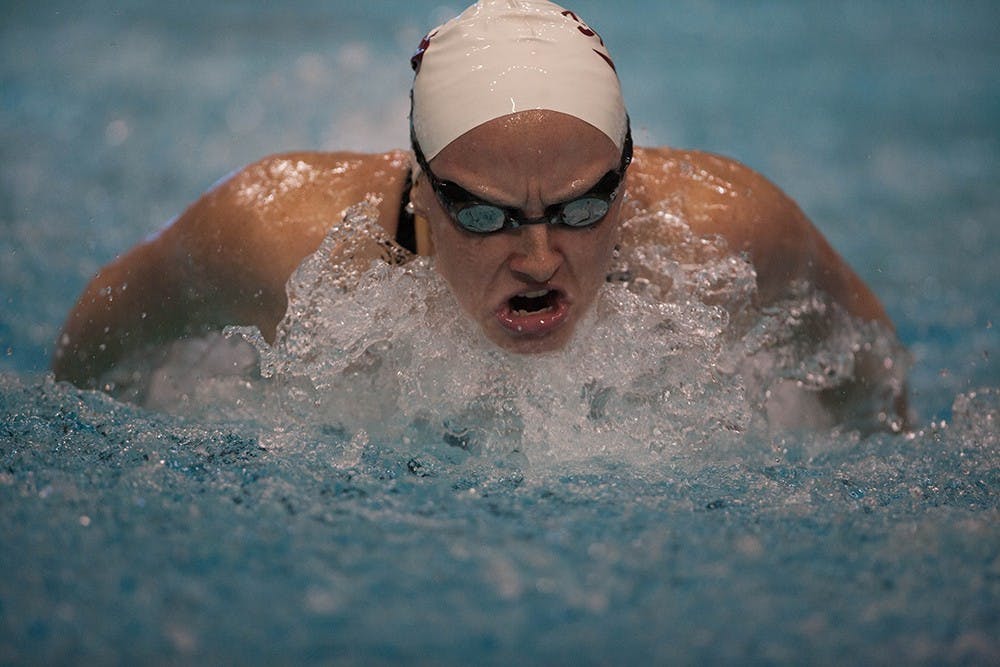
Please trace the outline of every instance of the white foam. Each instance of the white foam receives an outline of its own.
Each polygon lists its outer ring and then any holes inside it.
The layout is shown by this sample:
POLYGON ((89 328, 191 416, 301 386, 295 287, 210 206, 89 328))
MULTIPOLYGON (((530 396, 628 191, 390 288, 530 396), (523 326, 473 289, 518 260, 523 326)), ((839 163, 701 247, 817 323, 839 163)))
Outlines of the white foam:
POLYGON ((642 224, 660 224, 670 245, 642 247, 619 259, 627 273, 652 277, 605 285, 593 310, 564 351, 540 355, 513 355, 498 349, 464 315, 430 260, 418 258, 399 267, 376 261, 367 272, 329 262, 331 248, 375 242, 391 248, 375 222, 374 201, 354 207, 289 281, 289 310, 272 346, 252 330, 234 328, 258 349, 262 374, 257 419, 288 423, 328 425, 395 441, 436 437, 461 448, 492 455, 522 452, 534 461, 612 454, 637 458, 722 454, 741 448, 748 434, 795 426, 825 427, 839 421, 863 428, 878 428, 902 384, 905 358, 892 336, 877 327, 857 323, 803 285, 794 286, 784 302, 762 312, 751 309, 755 272, 745 261, 730 254, 721 240, 694 238, 682 220, 660 212, 642 224), (820 401, 820 392, 850 384, 861 352, 895 366, 880 388, 863 392, 836 415, 820 401))

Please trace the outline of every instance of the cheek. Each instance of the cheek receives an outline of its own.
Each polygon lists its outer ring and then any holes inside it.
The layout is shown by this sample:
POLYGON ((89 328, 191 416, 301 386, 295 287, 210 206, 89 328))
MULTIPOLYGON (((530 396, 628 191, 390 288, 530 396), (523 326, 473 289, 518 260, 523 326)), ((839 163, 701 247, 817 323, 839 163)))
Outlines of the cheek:
POLYGON ((606 281, 612 264, 614 249, 619 239, 618 228, 609 225, 609 228, 599 228, 592 231, 594 235, 584 244, 577 246, 572 256, 567 258, 573 269, 574 275, 580 290, 581 304, 587 307, 591 304, 602 286, 606 281))
POLYGON ((603 281, 607 270, 610 266, 614 249, 619 239, 618 225, 610 225, 593 230, 594 236, 577 259, 581 265, 592 268, 597 280, 603 281))
POLYGON ((484 253, 475 240, 471 240, 462 235, 449 224, 447 229, 431 223, 431 234, 434 245, 435 263, 436 270, 450 286, 460 303, 464 305, 477 300, 483 278, 487 273, 484 253))

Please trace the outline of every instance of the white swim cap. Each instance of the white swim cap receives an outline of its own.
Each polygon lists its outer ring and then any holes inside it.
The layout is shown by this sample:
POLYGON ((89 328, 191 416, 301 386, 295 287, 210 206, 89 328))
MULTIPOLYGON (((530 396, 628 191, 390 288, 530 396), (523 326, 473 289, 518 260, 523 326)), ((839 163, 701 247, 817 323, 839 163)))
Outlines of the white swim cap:
POLYGON ((456 18, 435 29, 425 37, 412 61, 416 72, 412 92, 411 122, 413 135, 428 161, 459 136, 490 120, 525 110, 542 109, 565 113, 581 119, 605 133, 621 150, 627 130, 627 116, 617 75, 612 60, 599 35, 572 12, 546 0, 480 0, 456 18))

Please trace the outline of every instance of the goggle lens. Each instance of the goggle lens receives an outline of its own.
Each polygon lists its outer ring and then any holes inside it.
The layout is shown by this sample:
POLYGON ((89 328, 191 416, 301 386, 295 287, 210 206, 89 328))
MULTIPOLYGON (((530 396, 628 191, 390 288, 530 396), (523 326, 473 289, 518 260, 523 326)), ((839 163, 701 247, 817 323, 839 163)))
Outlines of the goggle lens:
POLYGON ((489 233, 498 231, 503 228, 506 217, 506 213, 499 207, 487 204, 474 204, 465 208, 458 210, 454 217, 461 227, 471 232, 478 233, 489 233))
POLYGON ((592 225, 604 218, 610 208, 609 202, 593 197, 585 197, 569 202, 562 206, 560 223, 573 227, 580 228, 592 225))
POLYGON ((598 223, 606 216, 617 193, 625 172, 632 159, 632 140, 630 127, 627 131, 619 167, 609 172, 588 192, 576 199, 549 207, 545 216, 537 219, 527 219, 520 211, 483 201, 453 182, 438 179, 431 170, 420 148, 411 124, 411 141, 417 161, 427 176, 440 203, 462 229, 472 233, 487 234, 531 224, 561 224, 574 228, 585 228, 598 223))

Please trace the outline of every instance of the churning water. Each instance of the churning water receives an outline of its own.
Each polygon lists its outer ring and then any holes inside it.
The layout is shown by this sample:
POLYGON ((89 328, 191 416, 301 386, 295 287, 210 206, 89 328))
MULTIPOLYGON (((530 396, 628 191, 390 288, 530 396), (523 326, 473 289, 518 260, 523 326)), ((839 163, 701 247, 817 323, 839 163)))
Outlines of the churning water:
MULTIPOLYGON (((736 154, 785 185, 885 300, 900 336, 841 317, 819 295, 796 289, 766 313, 752 310, 753 270, 714 239, 696 239, 669 209, 649 214, 677 243, 617 258, 622 270, 641 266, 663 281, 608 283, 568 351, 526 358, 502 354, 465 320, 430 264, 422 261, 355 274, 325 263, 322 247, 289 282, 291 309, 271 346, 246 328, 170 347, 106 378, 116 397, 54 383, 44 372, 50 342, 79 288, 99 264, 178 210, 219 173, 266 152, 303 145, 385 147, 405 142, 405 72, 391 77, 425 27, 441 17, 419 3, 371 3, 367 10, 305 1, 276 14, 263 3, 193 10, 94 3, 12 11, 3 26, 3 141, 2 258, 4 366, 0 386, 0 663, 662 664, 683 663, 991 664, 1000 660, 1000 445, 994 256, 998 247, 996 12, 988 3, 947 4, 770 2, 739 9, 708 3, 577 4, 615 51, 643 142, 702 146, 736 154), (881 387, 826 424, 815 396, 851 377, 859 353, 890 368, 881 387), (887 410, 907 370, 915 416, 902 432, 887 410), (813 338, 817 321, 831 321, 822 344, 813 338), (402 97, 369 90, 378 77, 402 97)), ((374 233, 367 204, 359 203, 325 242, 374 233)))

